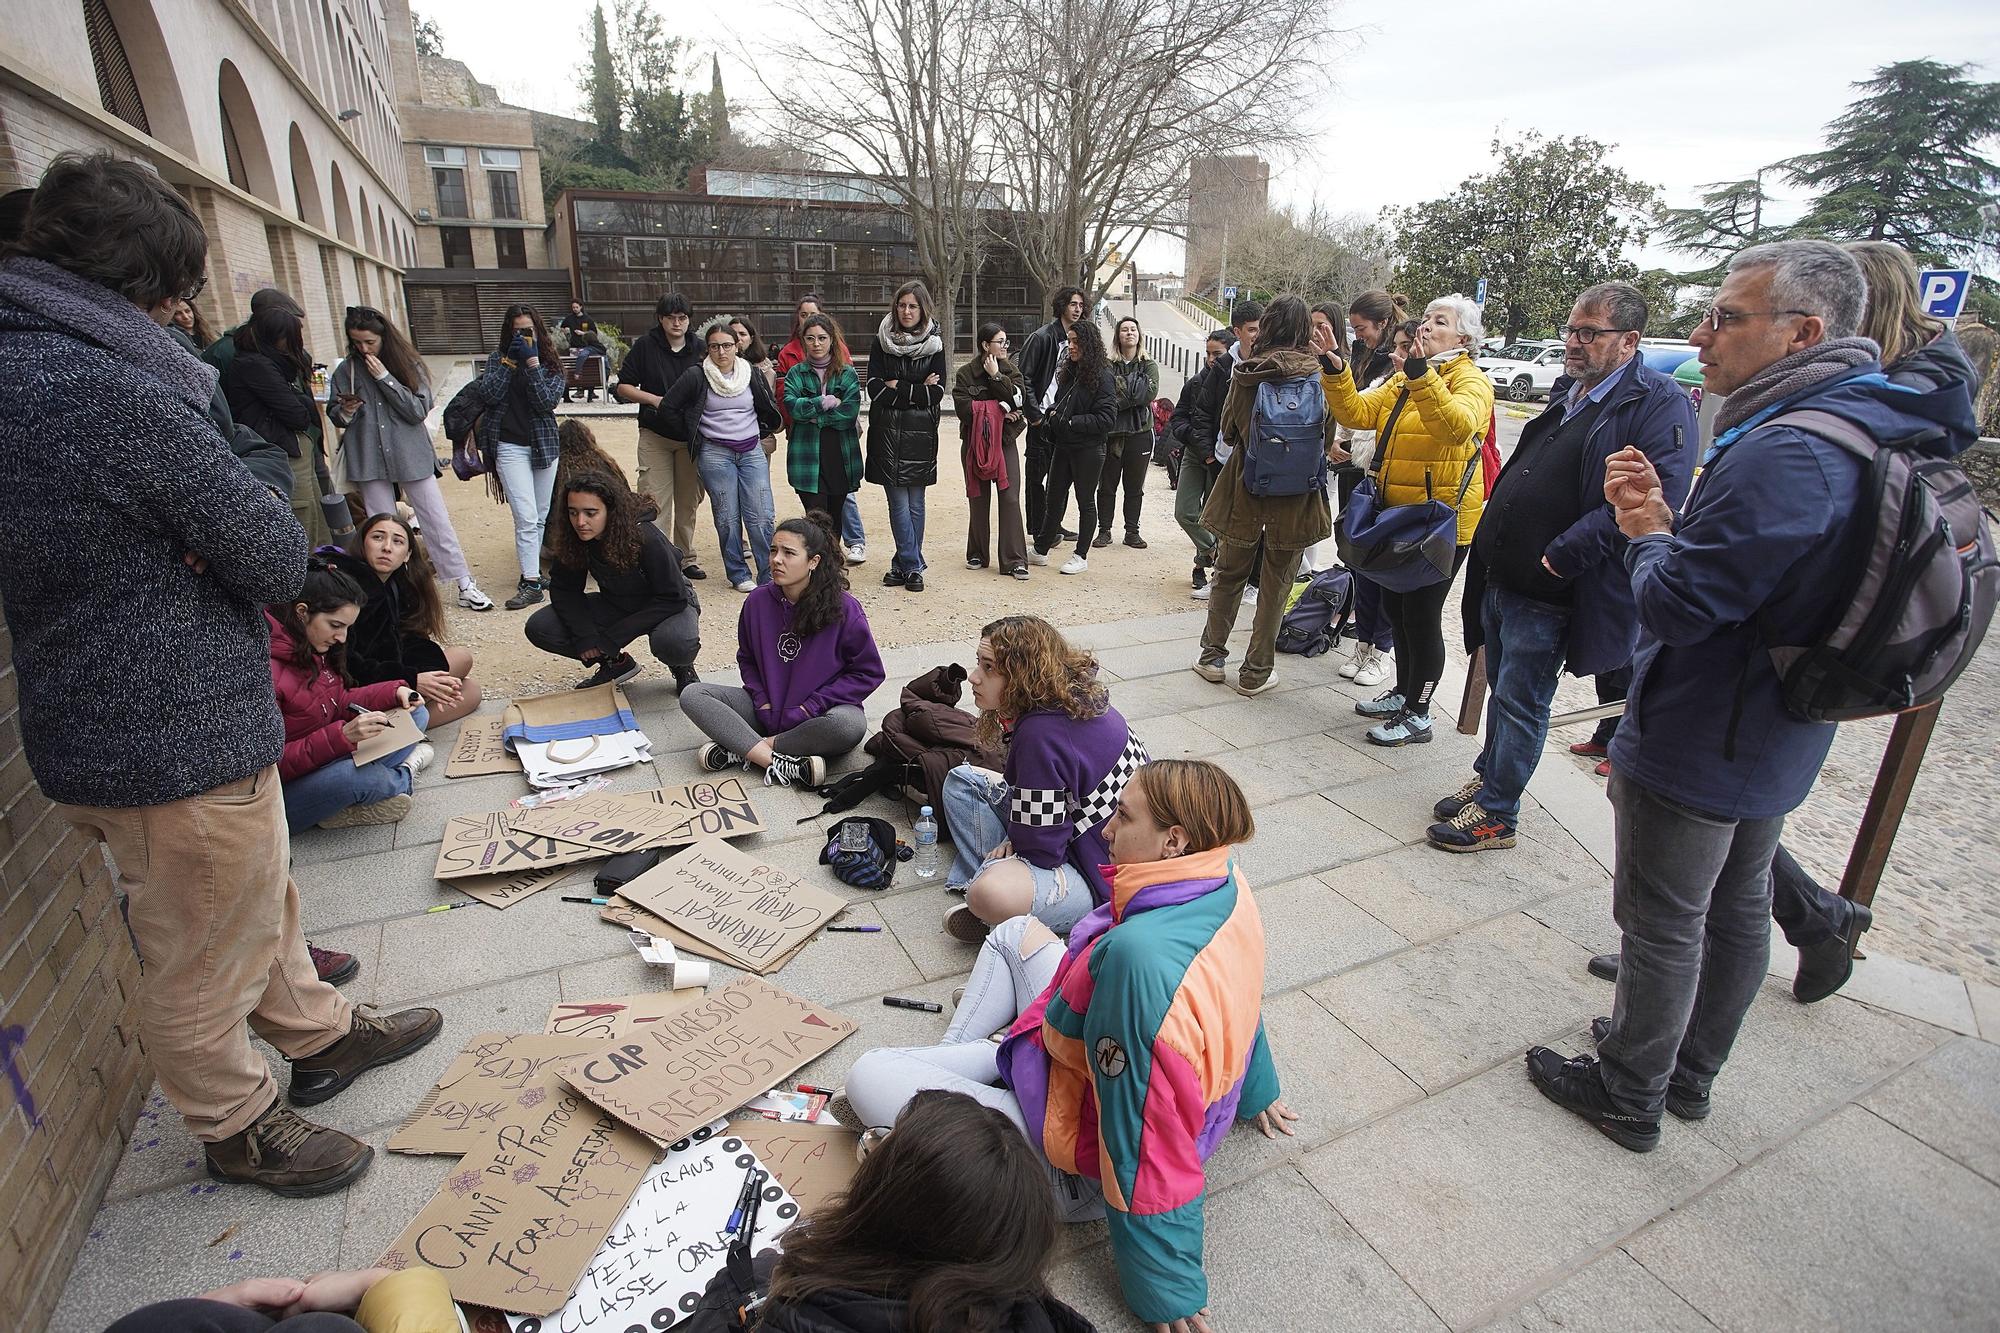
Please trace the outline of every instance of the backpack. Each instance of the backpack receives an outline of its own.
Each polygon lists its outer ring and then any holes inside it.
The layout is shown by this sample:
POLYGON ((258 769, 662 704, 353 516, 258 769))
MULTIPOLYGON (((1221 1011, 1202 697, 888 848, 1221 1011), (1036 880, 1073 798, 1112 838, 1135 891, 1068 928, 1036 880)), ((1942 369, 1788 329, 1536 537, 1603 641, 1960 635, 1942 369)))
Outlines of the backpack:
POLYGON ((1276 642, 1277 651, 1315 657, 1330 650, 1350 619, 1353 608, 1353 583, 1350 571, 1338 566, 1315 574, 1300 590, 1281 620, 1276 642))
POLYGON ((1248 493, 1258 496, 1297 496, 1324 489, 1327 472, 1325 445, 1326 402, 1317 377, 1305 376, 1258 384, 1243 465, 1242 480, 1248 493))
POLYGON ((1836 722, 1903 712, 1938 701, 1970 662, 1993 617, 2000 594, 2000 560, 1975 488, 1955 461, 1927 456, 1907 447, 1911 440, 1880 443, 1851 422, 1828 412, 1807 409, 1781 414, 1767 424, 1786 424, 1841 446, 1867 463, 1860 516, 1871 531, 1867 554, 1842 598, 1840 618, 1816 643, 1769 648, 1789 711, 1808 721, 1836 722))
POLYGON ((484 457, 477 444, 476 433, 485 409, 473 392, 474 381, 462 386, 447 404, 442 415, 442 425, 445 436, 453 445, 451 462, 455 475, 462 481, 470 480, 493 470, 491 460, 484 457))

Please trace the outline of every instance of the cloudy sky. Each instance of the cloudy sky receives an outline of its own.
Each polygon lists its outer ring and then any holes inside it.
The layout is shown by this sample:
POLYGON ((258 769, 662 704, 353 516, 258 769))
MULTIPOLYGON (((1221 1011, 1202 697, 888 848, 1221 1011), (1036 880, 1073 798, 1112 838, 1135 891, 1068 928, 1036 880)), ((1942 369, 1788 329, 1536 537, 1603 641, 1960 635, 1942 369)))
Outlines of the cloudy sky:
MULTIPOLYGON (((1302 114, 1322 133, 1310 155, 1274 164, 1273 201, 1311 201, 1366 215, 1439 196, 1488 165, 1494 131, 1589 135, 1612 145, 1611 160, 1634 176, 1664 187, 1669 204, 1690 204, 1700 184, 1747 176, 1761 165, 1818 146, 1822 129, 1852 97, 1850 85, 1879 65, 1915 57, 1976 64, 1985 80, 2000 79, 2000 23, 1989 0, 1753 0, 1735 5, 1538 4, 1520 0, 1426 0, 1402 5, 1348 3, 1338 13, 1347 33, 1329 70, 1333 86, 1302 114)), ((576 67, 588 57, 587 5, 533 6, 533 42, 508 12, 529 9, 523 0, 417 0, 417 11, 438 21, 448 50, 511 100, 553 111, 577 112, 576 67)), ((733 103, 758 98, 753 69, 761 31, 779 21, 775 7, 757 0, 725 5, 655 0, 655 6, 699 54, 698 86, 706 87, 708 53, 719 52, 733 103)), ((1146 266, 1178 267, 1179 244, 1163 241, 1141 251, 1146 266)), ((774 83, 787 71, 758 61, 774 83)))

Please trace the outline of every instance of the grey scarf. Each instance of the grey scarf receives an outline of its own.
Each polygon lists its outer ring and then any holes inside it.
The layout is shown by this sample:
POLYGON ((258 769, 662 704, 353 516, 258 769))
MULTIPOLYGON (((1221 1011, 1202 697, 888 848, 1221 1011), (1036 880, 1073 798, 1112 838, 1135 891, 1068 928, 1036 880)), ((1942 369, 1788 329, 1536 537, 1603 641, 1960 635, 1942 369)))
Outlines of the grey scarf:
POLYGON ((927 322, 922 331, 904 330, 897 325, 893 313, 883 318, 878 330, 879 340, 896 355, 917 359, 927 359, 942 350, 942 340, 935 323, 927 322))
POLYGON ((1859 337, 1829 339, 1770 364, 1727 397, 1716 418, 1716 434, 1722 434, 1775 403, 1781 402, 1823 381, 1844 375, 1879 358, 1880 350, 1874 341, 1859 337))

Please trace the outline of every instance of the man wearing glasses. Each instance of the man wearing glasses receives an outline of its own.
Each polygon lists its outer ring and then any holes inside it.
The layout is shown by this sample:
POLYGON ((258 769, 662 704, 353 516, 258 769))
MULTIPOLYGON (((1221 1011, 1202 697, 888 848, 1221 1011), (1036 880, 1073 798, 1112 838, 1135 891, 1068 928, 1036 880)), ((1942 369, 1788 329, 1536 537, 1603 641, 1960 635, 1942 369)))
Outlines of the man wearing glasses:
POLYGON ((1637 637, 1637 621, 1623 555, 1626 542, 1602 489, 1607 458, 1630 446, 1651 460, 1672 503, 1686 491, 1696 421, 1688 397, 1671 379, 1646 367, 1636 354, 1650 313, 1641 293, 1626 284, 1605 282, 1578 296, 1565 329, 1565 380, 1557 383, 1544 412, 1527 426, 1515 451, 1497 478, 1473 541, 1469 587, 1485 586, 1478 603, 1490 693, 1484 745, 1471 780, 1437 803, 1427 840, 1444 851, 1467 852, 1514 847, 1521 797, 1541 757, 1559 671, 1590 675, 1615 671, 1629 662, 1637 637))

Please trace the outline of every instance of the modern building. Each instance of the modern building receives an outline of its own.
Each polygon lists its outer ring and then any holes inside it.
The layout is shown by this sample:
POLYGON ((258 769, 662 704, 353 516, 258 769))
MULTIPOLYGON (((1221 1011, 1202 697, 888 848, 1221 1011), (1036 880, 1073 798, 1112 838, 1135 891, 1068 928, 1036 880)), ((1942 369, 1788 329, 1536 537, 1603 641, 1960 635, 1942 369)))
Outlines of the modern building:
POLYGON ((1190 163, 1189 214, 1185 267, 1186 290, 1192 293, 1213 292, 1225 267, 1229 231, 1242 221, 1261 217, 1268 210, 1270 165, 1255 155, 1227 155, 1197 158, 1190 163))

